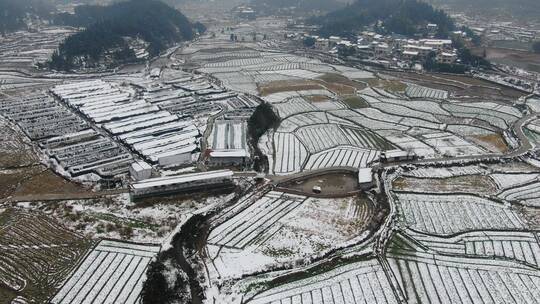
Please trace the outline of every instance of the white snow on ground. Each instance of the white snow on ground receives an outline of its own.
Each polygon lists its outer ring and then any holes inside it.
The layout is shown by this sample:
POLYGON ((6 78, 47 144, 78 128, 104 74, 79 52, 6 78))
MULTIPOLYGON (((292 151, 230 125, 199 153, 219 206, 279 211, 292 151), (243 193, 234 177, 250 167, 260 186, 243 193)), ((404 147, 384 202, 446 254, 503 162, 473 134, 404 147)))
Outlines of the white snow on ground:
POLYGON ((268 290, 256 295, 254 299, 248 302, 254 304, 281 303, 377 303, 383 304, 390 303, 398 303, 391 286, 380 264, 376 259, 348 264, 309 278, 286 284, 268 290), (340 299, 335 302, 331 299, 340 299))
POLYGON ((86 303, 85 301, 92 300, 98 303, 139 303, 143 283, 146 278, 145 272, 149 263, 160 251, 160 245, 137 244, 107 240, 102 240, 93 250, 89 252, 80 265, 71 275, 51 301, 52 304, 74 303, 86 303))
POLYGON ((373 215, 369 203, 358 201, 354 198, 334 199, 320 199, 297 196, 271 191, 260 198, 249 196, 243 198, 226 212, 234 211, 238 212, 233 217, 213 228, 209 234, 207 250, 209 259, 205 262, 210 272, 211 280, 224 280, 228 278, 238 278, 244 275, 270 269, 279 265, 290 263, 300 259, 315 256, 319 256, 332 249, 344 245, 349 241, 358 237, 365 238, 367 234, 358 235, 357 232, 363 229, 373 215))
POLYGON ((499 173, 497 174, 491 174, 490 176, 496 183, 499 189, 505 189, 513 187, 518 185, 527 183, 536 180, 540 174, 505 174, 499 173))
POLYGON ((120 194, 98 199, 72 200, 61 201, 52 206, 47 203, 33 203, 29 207, 39 209, 53 216, 73 230, 94 238, 106 238, 121 239, 138 242, 147 242, 158 243, 165 242, 178 224, 186 220, 192 213, 201 208, 225 201, 227 196, 210 197, 199 199, 188 199, 180 200, 174 203, 167 202, 163 203, 156 200, 152 204, 141 206, 130 201, 128 194, 120 194))

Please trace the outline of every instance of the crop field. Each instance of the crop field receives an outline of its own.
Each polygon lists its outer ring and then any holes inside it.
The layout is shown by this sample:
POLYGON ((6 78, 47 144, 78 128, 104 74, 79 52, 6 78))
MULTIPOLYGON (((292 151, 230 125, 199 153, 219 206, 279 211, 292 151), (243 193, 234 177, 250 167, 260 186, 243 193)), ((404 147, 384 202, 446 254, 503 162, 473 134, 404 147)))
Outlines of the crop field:
POLYGON ((402 291, 409 303, 535 303, 539 296, 540 275, 536 267, 507 260, 494 261, 491 257, 482 259, 477 258, 430 253, 410 240, 398 234, 393 241, 387 258, 392 272, 399 282, 402 291))
POLYGON ((379 152, 374 150, 368 150, 352 147, 338 147, 311 155, 308 160, 305 166, 306 170, 322 169, 324 168, 341 167, 364 168, 379 158, 379 152))
POLYGON ((399 303, 382 268, 376 259, 372 259, 342 266, 312 277, 283 285, 258 294, 253 299, 243 302, 253 304, 296 303, 336 303, 344 304, 347 303, 380 303, 382 304, 399 303))
POLYGON ((400 191, 423 192, 430 192, 434 191, 439 192, 468 193, 491 194, 499 190, 496 184, 489 176, 483 175, 468 175, 464 176, 460 176, 445 178, 426 178, 400 177, 393 181, 393 189, 400 191))
POLYGON ((142 286, 146 276, 145 271, 152 258, 160 251, 160 245, 146 245, 106 240, 102 240, 88 253, 57 294, 52 298, 51 303, 57 304, 64 303, 84 303, 88 302, 107 303, 139 303, 142 286))
POLYGON ((447 254, 477 256, 508 259, 526 263, 535 267, 540 266, 540 245, 537 239, 537 233, 528 231, 512 231, 512 234, 507 231, 476 231, 461 233, 451 237, 443 237, 424 234, 410 230, 406 233, 415 239, 414 240, 431 249, 443 254, 447 254))
POLYGON ((396 193, 400 215, 403 224, 418 231, 430 233, 446 235, 476 229, 521 229, 526 228, 524 224, 519 218, 517 214, 508 207, 481 197, 469 195, 416 194, 406 193, 396 193))
POLYGON ((8 302, 16 297, 27 302, 44 303, 50 297, 89 247, 92 243, 80 235, 74 233, 56 221, 39 212, 24 211, 16 208, 8 208, 0 211, 0 263, 0 298, 8 302))
POLYGON ((406 95, 412 98, 418 98, 441 99, 447 99, 448 97, 448 92, 443 90, 432 89, 427 87, 423 87, 415 85, 409 85, 406 90, 406 95))
POLYGON ((304 197, 292 196, 277 192, 268 192, 261 200, 257 200, 254 204, 248 206, 224 224, 217 227, 210 233, 208 240, 209 244, 214 244, 231 247, 239 248, 243 248, 257 241, 262 237, 281 219, 298 207, 306 198, 304 197))
POLYGON ((296 259, 323 253, 364 233, 368 228, 374 216, 375 208, 373 202, 366 197, 357 196, 340 199, 329 199, 311 198, 274 191, 262 193, 253 193, 244 197, 212 220, 212 228, 209 235, 207 248, 208 258, 206 262, 213 280, 225 279, 255 272, 280 263, 288 263, 296 259))
POLYGON ((24 136, 17 131, 13 125, 0 116, 0 138, 2 138, 2 142, 0 145, 0 168, 10 168, 34 164, 38 161, 37 156, 33 150, 29 142, 25 140, 24 136))

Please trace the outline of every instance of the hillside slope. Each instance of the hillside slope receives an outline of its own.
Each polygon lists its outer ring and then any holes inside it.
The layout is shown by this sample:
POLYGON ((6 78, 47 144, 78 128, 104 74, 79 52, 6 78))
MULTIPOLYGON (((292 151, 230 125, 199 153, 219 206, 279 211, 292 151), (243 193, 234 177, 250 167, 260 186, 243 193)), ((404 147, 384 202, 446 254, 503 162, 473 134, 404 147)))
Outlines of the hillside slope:
POLYGON ((174 43, 187 40, 191 40, 194 36, 194 25, 181 13, 160 1, 152 0, 132 0, 113 4, 109 6, 81 6, 76 9, 75 14, 60 14, 56 19, 57 24, 85 27, 84 30, 67 38, 59 47, 58 51, 53 55, 49 64, 50 69, 67 70, 78 68, 112 67, 120 63, 132 61, 136 59, 135 53, 131 45, 134 41, 141 47, 145 49, 149 56, 155 56, 174 43))

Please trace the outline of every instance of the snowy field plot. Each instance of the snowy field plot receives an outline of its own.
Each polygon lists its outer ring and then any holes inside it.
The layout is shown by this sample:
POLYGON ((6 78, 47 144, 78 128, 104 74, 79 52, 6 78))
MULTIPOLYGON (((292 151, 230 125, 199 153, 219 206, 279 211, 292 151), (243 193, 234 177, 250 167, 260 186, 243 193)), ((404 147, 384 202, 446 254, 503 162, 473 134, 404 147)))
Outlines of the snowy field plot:
POLYGON ((517 304, 528 303, 537 303, 540 296, 540 273, 537 268, 533 268, 516 262, 498 260, 447 256, 428 253, 410 241, 400 238, 392 244, 387 259, 394 275, 397 279, 408 303, 420 303, 424 304, 441 303, 513 303, 517 304))
MULTIPOLYGON (((207 264, 212 280, 221 280, 232 277, 236 278, 272 267, 279 263, 286 263, 316 255, 320 255, 344 244, 348 243, 352 239, 365 237, 374 214, 373 202, 355 197, 336 199, 308 198, 297 208, 275 222, 269 230, 256 241, 242 249, 219 245, 207 244, 208 255, 207 264)), ((248 195, 232 206, 225 210, 223 214, 213 220, 213 225, 247 208, 256 201, 266 199, 255 195, 248 195)))
POLYGON ((286 194, 279 192, 271 191, 266 194, 260 199, 255 201, 226 222, 213 229, 208 238, 208 243, 230 247, 243 248, 266 237, 269 230, 273 228, 274 224, 284 217, 303 203, 306 197, 286 194))
POLYGON ((478 155, 485 154, 486 152, 478 147, 451 133, 442 132, 440 133, 424 134, 422 137, 424 138, 424 142, 432 147, 437 150, 440 154, 448 156, 455 156, 478 155))
POLYGON ((495 173, 490 175, 490 176, 495 182, 500 189, 505 190, 509 188, 512 188, 516 186, 525 184, 533 182, 538 180, 539 174, 537 173, 516 174, 512 173, 513 174, 503 173, 495 173))
POLYGON ((305 170, 311 170, 336 167, 344 167, 361 168, 368 167, 370 164, 378 159, 380 155, 380 151, 369 150, 353 147, 345 147, 347 146, 331 149, 311 155, 308 160, 305 166, 305 170))
POLYGON ((499 193, 498 197, 508 201, 523 201, 526 203, 540 206, 540 180, 539 182, 536 177, 535 179, 529 182, 522 185, 507 189, 499 193))
POLYGON ((407 230, 407 234, 428 248, 443 254, 464 255, 473 255, 495 257, 510 259, 527 263, 534 266, 540 266, 540 246, 533 232, 523 231, 478 231, 468 232, 449 237, 440 237, 407 230))
POLYGON ((295 114, 306 112, 317 111, 317 107, 316 107, 301 97, 295 97, 285 101, 287 102, 273 104, 273 106, 277 111, 280 117, 284 119, 295 114))
POLYGON ((397 134, 392 134, 385 137, 385 139, 389 141, 397 146, 403 150, 408 151, 412 151, 417 155, 423 157, 433 157, 437 155, 437 152, 431 147, 419 140, 409 135, 405 134, 401 134, 395 133, 397 134))
POLYGON ((521 117, 520 113, 516 110, 512 108, 508 109, 496 106, 493 106, 493 103, 476 103, 472 105, 466 104, 443 103, 441 106, 455 117, 476 118, 487 122, 493 126, 504 130, 508 129, 511 125, 521 117))
POLYGON ((389 303, 398 303, 393 292, 389 282, 382 268, 377 260, 373 259, 342 266, 316 276, 280 286, 263 292, 257 295, 245 303, 254 304, 297 303, 322 303, 326 304, 373 303, 382 304, 389 303))
POLYGON ((406 95, 412 98, 420 98, 443 99, 447 99, 448 97, 448 92, 444 90, 433 89, 431 88, 415 85, 408 85, 406 89, 406 95))
POLYGON ((60 290, 50 302, 54 304, 67 303, 139 303, 141 290, 146 276, 145 272, 149 263, 160 251, 160 245, 148 245, 102 240, 85 258, 77 269, 65 283, 60 290))
POLYGON ((413 170, 405 172, 403 175, 421 178, 444 178, 457 176, 470 175, 476 175, 483 174, 487 173, 487 170, 481 167, 474 165, 469 166, 465 166, 447 167, 437 168, 433 167, 417 168, 413 170))
POLYGON ((277 132, 274 134, 275 152, 275 161, 274 170, 276 174, 283 174, 300 172, 304 163, 308 156, 308 151, 294 133, 287 133, 277 132))
POLYGON ((483 229, 524 229, 525 227, 515 212, 505 206, 480 197, 465 195, 446 195, 424 194, 396 193, 401 220, 404 225, 418 231, 437 234, 442 234, 446 235, 470 230, 483 229))
POLYGON ((345 134, 337 125, 333 124, 318 124, 316 125, 312 125, 299 128, 295 132, 300 141, 304 143, 308 149, 310 153, 316 153, 330 148, 335 147, 342 145, 348 145, 349 143, 345 134))

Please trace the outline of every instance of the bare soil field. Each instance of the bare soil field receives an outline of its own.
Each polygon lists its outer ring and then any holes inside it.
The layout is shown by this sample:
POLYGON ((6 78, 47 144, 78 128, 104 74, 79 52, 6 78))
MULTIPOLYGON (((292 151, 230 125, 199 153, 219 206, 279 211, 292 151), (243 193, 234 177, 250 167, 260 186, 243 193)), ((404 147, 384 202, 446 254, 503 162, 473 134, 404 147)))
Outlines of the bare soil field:
POLYGON ((355 108, 364 108, 369 107, 369 105, 362 97, 356 96, 351 96, 343 99, 343 103, 344 102, 350 107, 354 109, 355 108))
POLYGON ((393 181, 393 188, 400 191, 431 192, 465 192, 476 193, 491 194, 497 192, 497 186, 488 176, 478 175, 469 175, 465 176, 461 176, 448 178, 438 179, 417 178, 411 177, 400 177, 393 181))
POLYGON ((483 55, 485 50, 486 55, 486 59, 493 62, 517 67, 536 72, 540 72, 540 54, 536 54, 532 52, 521 50, 505 48, 500 48, 490 47, 488 48, 476 48, 472 50, 473 54, 479 55, 483 55))
POLYGON ((0 216, 0 248, 2 253, 0 257, 0 303, 9 303, 15 298, 30 303, 45 303, 55 293, 56 289, 92 244, 88 239, 72 232, 56 221, 39 212, 30 212, 15 208, 2 209, 0 216))
POLYGON ((492 152, 497 153, 505 153, 509 151, 509 149, 504 140, 500 134, 491 134, 489 135, 485 135, 469 136, 468 138, 477 144, 487 149, 492 152))
POLYGON ((41 165, 36 165, 36 166, 0 171, 0 183, 2 186, 0 189, 0 198, 6 198, 10 196, 33 196, 43 194, 67 194, 90 193, 90 190, 76 183, 69 181, 62 177, 56 174, 51 170, 41 165))

